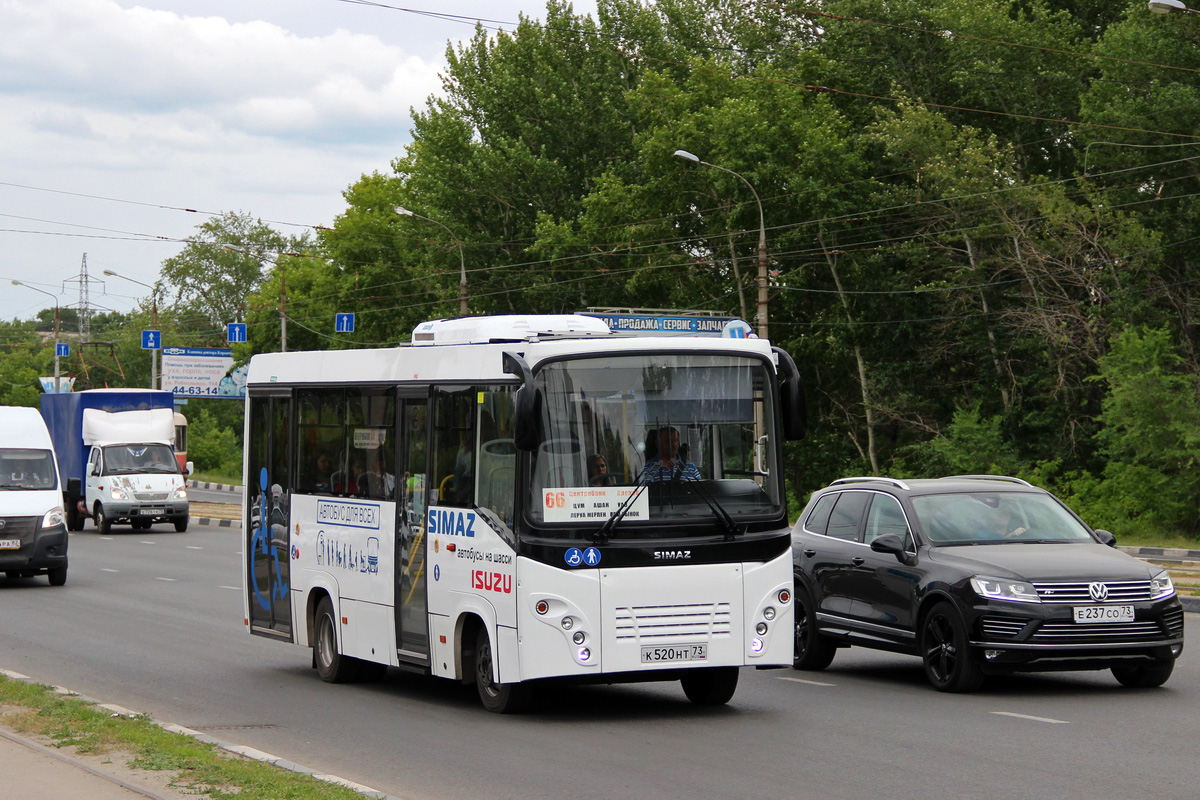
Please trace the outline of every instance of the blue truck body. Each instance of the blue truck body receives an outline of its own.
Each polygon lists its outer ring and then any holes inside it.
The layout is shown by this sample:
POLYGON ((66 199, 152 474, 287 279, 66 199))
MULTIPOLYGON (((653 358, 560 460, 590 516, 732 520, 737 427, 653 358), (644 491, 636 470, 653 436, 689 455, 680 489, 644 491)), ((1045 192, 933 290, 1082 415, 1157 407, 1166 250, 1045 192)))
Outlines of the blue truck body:
POLYGON ((40 395, 40 410, 50 432, 58 460, 60 473, 64 486, 71 477, 84 481, 89 448, 84 442, 82 430, 84 410, 91 409, 113 412, 162 408, 174 410, 173 394, 166 391, 146 389, 101 389, 69 393, 40 395))

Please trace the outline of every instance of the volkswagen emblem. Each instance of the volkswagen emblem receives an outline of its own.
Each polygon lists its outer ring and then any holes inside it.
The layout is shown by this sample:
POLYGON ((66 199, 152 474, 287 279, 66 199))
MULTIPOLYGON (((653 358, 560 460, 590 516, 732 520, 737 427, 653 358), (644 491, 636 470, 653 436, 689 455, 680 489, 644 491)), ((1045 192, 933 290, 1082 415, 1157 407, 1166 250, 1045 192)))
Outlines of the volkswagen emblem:
POLYGON ((1088 588, 1091 599, 1096 602, 1104 602, 1108 596, 1108 588, 1106 584, 1098 582, 1090 583, 1088 588))

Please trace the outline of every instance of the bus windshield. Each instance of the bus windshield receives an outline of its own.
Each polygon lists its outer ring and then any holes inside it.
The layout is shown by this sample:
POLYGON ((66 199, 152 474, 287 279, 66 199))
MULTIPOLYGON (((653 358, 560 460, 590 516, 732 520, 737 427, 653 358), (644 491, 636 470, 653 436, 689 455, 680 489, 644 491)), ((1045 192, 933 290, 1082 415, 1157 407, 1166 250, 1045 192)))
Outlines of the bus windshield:
POLYGON ((626 505, 620 528, 636 526, 644 533, 653 523, 760 518, 782 514, 781 475, 777 467, 772 375, 767 362, 748 356, 650 353, 552 362, 536 372, 541 440, 531 460, 529 515, 534 524, 568 523, 584 533, 605 524, 617 508, 626 505))

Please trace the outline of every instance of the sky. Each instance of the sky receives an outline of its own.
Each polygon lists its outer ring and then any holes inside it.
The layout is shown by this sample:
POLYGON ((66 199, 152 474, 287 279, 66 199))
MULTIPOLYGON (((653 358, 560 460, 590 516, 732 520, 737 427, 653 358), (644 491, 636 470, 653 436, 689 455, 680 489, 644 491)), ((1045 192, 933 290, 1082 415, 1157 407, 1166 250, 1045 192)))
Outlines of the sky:
MULTIPOLYGON (((0 0, 0 209, 0 320, 30 319, 42 308, 79 306, 85 257, 89 301, 96 310, 128 311, 148 297, 157 278, 162 261, 180 251, 181 241, 211 214, 246 212, 288 234, 331 223, 345 207, 342 192, 366 173, 385 172, 411 139, 411 113, 439 91, 447 43, 468 40, 478 19, 488 28, 513 29, 520 15, 543 20, 545 0, 406 0, 413 5, 353 0, 0 0)), ((595 0, 574 0, 575 11, 595 15, 595 0)))

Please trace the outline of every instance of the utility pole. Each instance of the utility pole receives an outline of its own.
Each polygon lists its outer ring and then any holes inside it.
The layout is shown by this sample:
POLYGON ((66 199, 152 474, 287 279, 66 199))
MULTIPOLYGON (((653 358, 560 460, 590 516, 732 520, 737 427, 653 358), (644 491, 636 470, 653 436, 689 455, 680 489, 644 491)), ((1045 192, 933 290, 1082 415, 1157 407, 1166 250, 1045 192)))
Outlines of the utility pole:
POLYGON ((287 328, 286 323, 287 319, 286 308, 286 282, 285 275, 281 266, 280 270, 281 284, 281 308, 280 312, 281 328, 281 352, 287 352, 287 328))

